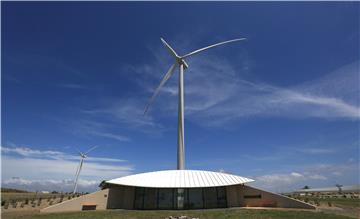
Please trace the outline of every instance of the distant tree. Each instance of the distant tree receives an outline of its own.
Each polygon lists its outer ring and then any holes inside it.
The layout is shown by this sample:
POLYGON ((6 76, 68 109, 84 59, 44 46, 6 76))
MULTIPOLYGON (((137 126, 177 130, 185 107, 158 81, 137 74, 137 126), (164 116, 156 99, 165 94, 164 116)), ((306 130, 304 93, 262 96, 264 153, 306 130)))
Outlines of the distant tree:
POLYGON ((11 193, 9 192, 14 193, 28 193, 28 191, 15 189, 7 188, 1 188, 1 193, 9 193, 7 192, 11 193))
POLYGON ((301 189, 309 189, 311 188, 307 185, 306 185, 301 189))

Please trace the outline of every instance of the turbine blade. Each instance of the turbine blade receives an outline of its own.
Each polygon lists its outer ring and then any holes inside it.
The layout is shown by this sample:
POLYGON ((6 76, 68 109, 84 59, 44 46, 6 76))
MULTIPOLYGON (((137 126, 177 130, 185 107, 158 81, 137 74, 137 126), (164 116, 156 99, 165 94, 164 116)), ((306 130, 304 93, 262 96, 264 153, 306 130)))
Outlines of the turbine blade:
POLYGON ((83 158, 80 164, 78 175, 79 176, 83 166, 84 159, 83 158))
POLYGON ((75 149, 80 155, 82 154, 78 148, 76 146, 75 149))
POLYGON ((93 147, 88 150, 88 151, 84 153, 85 156, 90 152, 98 147, 99 146, 93 146, 93 147))
POLYGON ((172 56, 175 56, 173 57, 178 58, 178 56, 174 49, 162 38, 160 38, 162 42, 168 50, 172 56))
POLYGON ((169 78, 173 75, 176 65, 176 63, 174 63, 170 68, 161 81, 159 85, 156 89, 154 93, 150 99, 150 100, 145 108, 144 112, 144 116, 148 110, 150 106, 153 102, 158 94, 160 90, 169 78))
POLYGON ((181 58, 185 58, 193 55, 208 49, 218 46, 229 43, 243 40, 246 40, 246 38, 238 38, 240 39, 235 39, 222 42, 218 43, 202 48, 189 53, 181 57, 181 58))
MULTIPOLYGON (((76 180, 78 173, 79 172, 80 162, 79 165, 77 165, 76 174, 75 174, 75 180, 76 180)), ((81 162, 81 161, 80 161, 81 162)))

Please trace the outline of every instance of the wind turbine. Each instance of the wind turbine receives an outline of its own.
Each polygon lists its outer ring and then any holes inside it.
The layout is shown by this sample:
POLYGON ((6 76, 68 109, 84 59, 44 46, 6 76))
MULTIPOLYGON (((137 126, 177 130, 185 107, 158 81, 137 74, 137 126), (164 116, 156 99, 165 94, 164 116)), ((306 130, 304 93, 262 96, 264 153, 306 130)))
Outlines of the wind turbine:
POLYGON ((73 193, 75 194, 77 189, 78 181, 79 176, 83 165, 84 159, 88 157, 88 153, 90 152, 96 148, 98 147, 96 146, 94 146, 84 153, 83 153, 78 150, 78 152, 80 156, 80 163, 76 171, 75 180, 74 190, 73 193))
POLYGON ((338 193, 341 194, 342 193, 342 189, 343 185, 339 184, 336 184, 336 186, 338 189, 338 193))
POLYGON ((226 41, 214 44, 191 52, 183 56, 179 56, 171 46, 162 38, 160 38, 162 42, 167 49, 170 54, 175 58, 175 63, 170 67, 168 71, 162 79, 159 85, 156 89, 149 102, 145 108, 144 115, 146 113, 158 94, 160 90, 169 79, 174 73, 176 67, 179 66, 179 72, 178 95, 178 125, 177 158, 177 169, 180 170, 185 169, 184 144, 184 71, 189 67, 185 60, 187 58, 196 54, 204 51, 208 49, 229 43, 245 40, 247 38, 240 38, 226 41))

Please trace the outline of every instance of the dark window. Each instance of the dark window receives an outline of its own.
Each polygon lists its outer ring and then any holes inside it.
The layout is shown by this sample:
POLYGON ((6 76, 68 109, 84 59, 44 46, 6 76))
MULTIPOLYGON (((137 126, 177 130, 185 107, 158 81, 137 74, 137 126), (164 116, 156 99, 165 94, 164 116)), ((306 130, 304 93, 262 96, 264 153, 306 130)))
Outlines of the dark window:
POLYGON ((257 195, 244 195, 244 198, 247 199, 261 199, 261 194, 257 195))
POLYGON ((173 189, 158 189, 158 209, 173 209, 174 207, 174 193, 173 189))
POLYGON ((82 210, 96 210, 96 205, 83 205, 82 208, 82 210))
POLYGON ((142 209, 144 208, 143 203, 144 205, 144 188, 138 187, 136 188, 135 189, 135 193, 134 208, 137 209, 142 209))
POLYGON ((153 188, 145 188, 144 191, 144 205, 143 203, 144 209, 156 209, 157 207, 157 189, 153 188))
POLYGON ((191 209, 214 208, 223 208, 227 206, 226 191, 225 187, 196 188, 181 189, 159 188, 160 189, 152 188, 146 188, 139 187, 135 188, 134 209, 177 209, 178 201, 179 200, 183 199, 184 203, 184 209, 191 209), (184 197, 179 197, 181 195, 184 197), (179 191, 183 190, 183 192, 179 191))
POLYGON ((204 188, 204 196, 205 208, 217 208, 217 192, 215 187, 210 187, 212 188, 204 188))
POLYGON ((203 192, 202 188, 190 188, 192 189, 188 189, 188 197, 185 208, 190 209, 196 209, 203 208, 203 192))
POLYGON ((223 208, 227 207, 226 191, 225 187, 218 187, 217 190, 217 196, 218 208, 223 208))

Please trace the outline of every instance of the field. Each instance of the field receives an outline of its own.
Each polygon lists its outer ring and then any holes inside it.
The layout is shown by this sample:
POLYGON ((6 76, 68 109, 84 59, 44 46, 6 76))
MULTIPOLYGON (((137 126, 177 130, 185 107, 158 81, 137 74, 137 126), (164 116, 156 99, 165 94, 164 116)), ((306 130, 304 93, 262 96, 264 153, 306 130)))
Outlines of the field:
POLYGON ((328 198, 324 199, 318 198, 311 198, 308 200, 317 201, 321 203, 326 204, 330 203, 335 206, 346 207, 355 207, 360 208, 360 199, 342 198, 328 198))
POLYGON ((77 196, 72 194, 60 194, 62 193, 52 194, 34 193, 28 192, 24 193, 12 192, 2 192, 1 195, 1 218, 16 218, 20 216, 27 215, 35 215, 39 214, 40 209, 44 208, 57 203, 68 200, 77 196))
MULTIPOLYGON (((180 211, 145 211, 123 210, 113 210, 103 211, 67 213, 45 214, 37 214, 15 217, 10 218, 35 219, 68 219, 76 218, 80 219, 84 218, 99 219, 163 219, 169 216, 178 216, 185 215, 190 217, 194 217, 202 219, 268 219, 288 219, 292 218, 301 219, 348 219, 349 217, 321 212, 315 211, 285 210, 265 209, 218 209, 214 210, 202 210, 180 211)), ((9 218, 5 214, 3 218, 9 218)))

